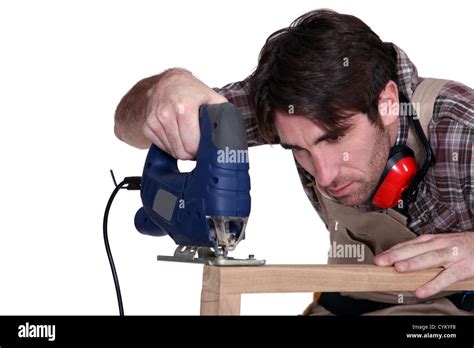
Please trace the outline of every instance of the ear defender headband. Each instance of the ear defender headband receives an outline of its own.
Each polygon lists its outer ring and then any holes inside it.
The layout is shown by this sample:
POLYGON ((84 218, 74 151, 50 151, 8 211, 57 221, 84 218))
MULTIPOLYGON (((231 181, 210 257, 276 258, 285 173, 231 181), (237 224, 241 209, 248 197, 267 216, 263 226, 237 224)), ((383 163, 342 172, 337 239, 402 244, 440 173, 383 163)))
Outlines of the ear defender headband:
MULTIPOLYGON (((399 210, 406 211, 409 204, 415 201, 417 196, 418 186, 431 165, 435 163, 435 158, 429 143, 426 137, 416 114, 408 114, 409 124, 414 126, 416 134, 423 145, 424 153, 424 162, 420 169, 418 170, 413 150, 405 145, 396 145, 391 148, 388 160, 378 184, 370 200, 371 204, 375 207, 380 208, 391 208, 398 207, 399 210)), ((406 103, 410 102, 400 93, 399 98, 400 102, 406 103)))

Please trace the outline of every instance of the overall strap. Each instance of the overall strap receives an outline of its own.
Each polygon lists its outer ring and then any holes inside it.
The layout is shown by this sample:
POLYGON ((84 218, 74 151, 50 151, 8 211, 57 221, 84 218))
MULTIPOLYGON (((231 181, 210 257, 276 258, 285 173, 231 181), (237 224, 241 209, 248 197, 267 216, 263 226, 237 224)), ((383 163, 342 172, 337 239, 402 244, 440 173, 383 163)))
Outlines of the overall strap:
MULTIPOLYGON (((421 126, 426 137, 429 139, 429 123, 432 118, 436 99, 441 89, 449 80, 430 78, 425 78, 416 88, 412 96, 411 101, 421 126)), ((421 155, 423 150, 422 145, 415 135, 412 129, 410 127, 407 140, 407 145, 413 149, 418 165, 422 165, 423 159, 421 155)))

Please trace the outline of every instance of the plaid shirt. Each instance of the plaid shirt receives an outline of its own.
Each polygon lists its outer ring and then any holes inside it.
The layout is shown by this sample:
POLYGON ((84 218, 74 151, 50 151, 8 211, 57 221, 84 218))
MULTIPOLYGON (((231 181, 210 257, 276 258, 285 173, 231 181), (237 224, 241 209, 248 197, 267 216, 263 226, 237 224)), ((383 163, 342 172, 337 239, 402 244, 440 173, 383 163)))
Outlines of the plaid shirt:
MULTIPOLYGON (((416 201, 409 206, 407 214, 407 227, 417 234, 469 231, 474 231, 474 220, 473 216, 474 200, 473 186, 474 168, 474 89, 453 81, 445 84, 436 99, 432 119, 429 126, 429 140, 437 161, 429 170, 420 184, 416 201)), ((266 144, 257 129, 255 112, 249 100, 248 78, 242 81, 229 84, 215 90, 224 96, 241 110, 245 120, 249 147, 266 144)), ((400 92, 410 99, 416 87, 423 79, 418 76, 416 68, 404 52, 393 44, 397 53, 398 85, 400 92)), ((296 165, 305 193, 321 218, 325 221, 318 199, 314 192, 315 179, 295 161, 296 165)), ((408 120, 406 116, 400 116, 396 144, 405 144, 408 136, 408 120)), ((384 209, 371 208, 368 204, 357 206, 361 209, 377 211, 384 209)))

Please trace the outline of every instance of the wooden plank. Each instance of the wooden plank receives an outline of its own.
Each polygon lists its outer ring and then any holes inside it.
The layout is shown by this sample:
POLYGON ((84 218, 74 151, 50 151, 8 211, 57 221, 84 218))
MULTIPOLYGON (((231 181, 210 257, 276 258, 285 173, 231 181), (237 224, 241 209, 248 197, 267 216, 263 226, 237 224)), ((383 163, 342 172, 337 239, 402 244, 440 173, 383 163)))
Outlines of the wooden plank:
POLYGON ((201 304, 200 315, 240 315, 241 296, 239 292, 231 294, 227 294, 222 290, 221 273, 219 270, 222 267, 213 267, 205 266, 203 274, 203 284, 201 296, 201 304))
MULTIPOLYGON (((392 267, 381 267, 373 265, 265 265, 267 266, 244 267, 227 267, 205 266, 203 278, 203 292, 208 292, 218 296, 234 294, 239 296, 239 307, 240 305, 240 293, 277 293, 333 291, 344 292, 379 291, 413 291, 418 287, 432 279, 443 270, 442 268, 406 273, 399 273, 392 267)), ((474 290, 474 280, 460 281, 445 290, 474 290)), ((209 294, 205 294, 204 298, 209 298, 209 294)), ((218 302, 218 298, 213 299, 218 302)))
POLYGON ((201 302, 200 315, 240 315, 241 294, 224 294, 222 295, 207 291, 203 290, 201 294, 201 302))

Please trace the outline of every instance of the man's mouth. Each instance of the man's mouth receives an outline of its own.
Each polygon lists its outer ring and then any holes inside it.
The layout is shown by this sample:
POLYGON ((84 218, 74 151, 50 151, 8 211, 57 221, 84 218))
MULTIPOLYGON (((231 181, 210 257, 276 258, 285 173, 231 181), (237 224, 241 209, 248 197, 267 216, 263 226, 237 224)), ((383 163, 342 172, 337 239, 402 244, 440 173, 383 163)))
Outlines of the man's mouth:
POLYGON ((328 189, 329 192, 335 197, 340 197, 348 194, 352 188, 353 181, 349 183, 338 187, 339 188, 332 189, 328 189))

